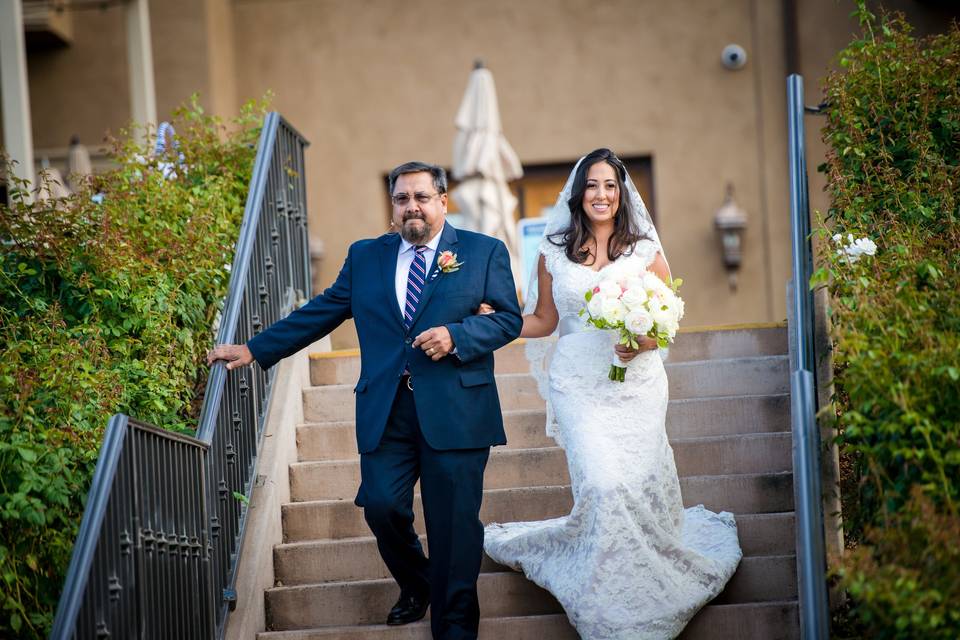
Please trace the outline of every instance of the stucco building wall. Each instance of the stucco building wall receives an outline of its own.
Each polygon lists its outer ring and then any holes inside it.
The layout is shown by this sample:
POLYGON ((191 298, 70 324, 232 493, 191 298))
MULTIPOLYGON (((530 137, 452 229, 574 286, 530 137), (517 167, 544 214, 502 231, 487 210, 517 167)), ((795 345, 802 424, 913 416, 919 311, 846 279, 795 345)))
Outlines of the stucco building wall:
MULTIPOLYGON (((320 282, 333 281, 352 241, 385 232, 387 211, 383 177, 394 165, 414 158, 450 166, 456 113, 474 60, 480 57, 495 76, 504 131, 524 164, 569 163, 594 147, 609 146, 623 156, 649 156, 652 161, 652 208, 674 273, 686 279, 687 325, 779 320, 785 317, 784 286, 790 266, 785 100, 787 10, 794 6, 799 70, 805 75, 808 105, 819 102, 821 79, 836 51, 849 42, 857 26, 849 14, 853 4, 831 0, 695 0, 671 3, 633 0, 586 0, 447 2, 440 0, 167 0, 149 3, 160 119, 195 91, 214 113, 233 116, 242 101, 273 91, 276 107, 312 142, 306 157, 310 233, 324 244, 320 282), (739 290, 729 290, 712 221, 729 182, 748 218, 739 290), (750 59, 741 71, 729 71, 720 64, 720 51, 730 42, 744 46, 750 59)), ((106 130, 125 126, 129 111, 123 8, 75 12, 71 47, 30 53, 29 66, 35 147, 63 147, 73 132, 95 144, 106 130)), ((819 119, 807 118, 812 207, 825 211, 828 205, 816 167, 823 158, 819 119)), ((885 4, 906 10, 921 32, 943 29, 945 13, 915 1, 899 0, 885 4)), ((335 347, 356 344, 351 326, 334 333, 335 347)))

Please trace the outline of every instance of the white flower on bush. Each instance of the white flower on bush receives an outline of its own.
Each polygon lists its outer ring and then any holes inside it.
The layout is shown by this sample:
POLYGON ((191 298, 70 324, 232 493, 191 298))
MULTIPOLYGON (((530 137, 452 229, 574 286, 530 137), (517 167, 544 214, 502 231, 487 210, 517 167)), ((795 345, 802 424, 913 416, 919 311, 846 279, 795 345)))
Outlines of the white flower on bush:
POLYGON ((843 260, 850 263, 856 263, 862 255, 874 256, 878 247, 870 238, 854 238, 853 234, 848 234, 845 243, 842 234, 835 234, 832 240, 841 246, 836 253, 843 260))

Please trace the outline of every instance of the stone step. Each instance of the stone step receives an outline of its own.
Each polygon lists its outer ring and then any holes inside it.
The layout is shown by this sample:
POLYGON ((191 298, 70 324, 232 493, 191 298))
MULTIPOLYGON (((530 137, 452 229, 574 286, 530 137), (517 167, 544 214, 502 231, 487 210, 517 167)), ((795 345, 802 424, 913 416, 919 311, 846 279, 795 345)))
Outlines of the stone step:
MULTIPOLYGON (((376 624, 381 623, 399 595, 399 588, 393 579, 384 579, 269 588, 265 593, 267 627, 274 630, 305 629, 324 626, 376 624)), ((561 613, 562 609, 551 595, 518 573, 482 573, 477 583, 482 617, 493 618, 561 613)))
MULTIPOLYGON (((783 601, 706 606, 694 617, 680 636, 678 640, 794 640, 800 638, 797 601, 783 601)), ((367 625, 324 627, 304 630, 258 633, 257 640, 431 640, 429 621, 425 620, 405 626, 367 625)), ((578 636, 563 613, 547 615, 480 619, 479 640, 579 640, 578 636)))
MULTIPOLYGON (((266 632, 258 634, 257 640, 432 640, 429 619, 402 626, 388 626, 383 624, 325 627, 303 630, 266 632)), ((536 615, 481 619, 478 640, 494 639, 507 640, 580 640, 578 636, 570 624, 565 614, 536 615)))
POLYGON ((798 601, 794 600, 732 604, 712 604, 706 607, 693 618, 678 638, 678 640, 799 640, 800 634, 798 611, 798 601))
MULTIPOLYGON (((682 329, 669 351, 668 362, 678 362, 786 354, 788 347, 786 328, 782 324, 767 325, 719 327, 711 330, 702 328, 682 329)), ((310 376, 312 385, 348 384, 359 378, 360 370, 359 349, 350 349, 339 351, 310 354, 310 376)), ((520 339, 507 345, 495 352, 496 373, 526 373, 529 369, 525 354, 525 340, 520 339)))
MULTIPOLYGON (((386 578, 390 575, 378 552, 375 539, 371 537, 304 541, 278 545, 274 549, 274 573, 276 580, 286 586, 304 584, 386 578)), ((773 514, 745 514, 737 516, 739 540, 745 557, 793 554, 795 546, 794 519, 793 513, 777 513, 773 514)), ((480 571, 486 572, 509 571, 485 555, 480 571)), ((428 549, 427 537, 421 534, 421 543, 428 549)))
MULTIPOLYGON (((399 595, 399 589, 392 578, 372 580, 348 581, 270 588, 265 593, 268 628, 276 630, 303 629, 336 625, 359 625, 380 623, 399 595)), ((791 555, 745 557, 724 590, 712 603, 719 604, 791 600, 796 598, 796 580, 795 557, 791 555)), ((562 608, 551 595, 516 572, 481 573, 478 583, 481 614, 484 618, 539 615, 562 612, 562 608)))
POLYGON ((675 438, 704 437, 753 433, 790 432, 790 401, 788 392, 779 394, 723 396, 702 398, 674 399, 669 402, 666 423, 668 437, 675 438))
MULTIPOLYGON (((700 476, 681 478, 681 488, 685 507, 701 504, 714 511, 728 511, 738 514, 789 512, 793 510, 792 474, 786 472, 763 474, 716 476, 700 476)), ((334 538, 347 538, 367 536, 369 532, 360 509, 353 504, 352 497, 344 500, 317 500, 284 504, 282 508, 282 519, 285 542, 334 538)), ((547 486, 484 490, 481 520, 485 522, 504 522, 541 520, 568 514, 572 507, 572 494, 569 486, 547 486)), ((414 502, 416 525, 421 534, 423 517, 419 495, 414 502)))
MULTIPOLYGON (((739 396, 678 400, 670 401, 665 421, 669 439, 718 436, 762 432, 786 432, 790 430, 789 395, 783 394, 764 396, 739 396)), ((299 461, 315 461, 349 459, 356 455, 355 422, 314 423, 301 425, 297 431, 299 461)), ((545 410, 510 410, 503 413, 508 442, 507 448, 528 448, 554 446, 555 442, 545 434, 545 410)))
MULTIPOLYGON (((669 383, 669 397, 676 399, 747 395, 785 394, 789 392, 788 367, 788 356, 761 356, 735 359, 670 363, 665 364, 669 383)), ((355 419, 354 383, 310 387, 304 390, 304 422, 327 422, 350 421, 355 419)), ((536 381, 528 373, 497 374, 496 378, 502 410, 543 409, 544 402, 537 389, 536 381)))
POLYGON ((681 476, 698 475, 722 475, 788 471, 792 470, 792 434, 789 432, 674 439, 671 443, 678 472, 681 476))
MULTIPOLYGON (((791 447, 791 433, 755 434, 675 440, 672 444, 678 473, 681 477, 700 475, 729 475, 788 471, 792 468, 791 447)), ((568 484, 569 476, 565 454, 559 446, 522 449, 496 448, 492 450, 484 477, 484 486, 491 489, 568 484)), ((353 454, 352 459, 291 463, 289 475, 292 501, 329 499, 346 499, 354 497, 360 482, 359 456, 353 454)))
MULTIPOLYGON (((484 476, 484 486, 491 489, 499 489, 524 486, 536 486, 568 484, 569 480, 565 456, 559 447, 533 449, 510 450, 499 448, 492 451, 484 476)), ((293 501, 336 499, 353 499, 356 495, 360 480, 359 459, 344 461, 308 462, 290 464, 290 494, 293 501)))

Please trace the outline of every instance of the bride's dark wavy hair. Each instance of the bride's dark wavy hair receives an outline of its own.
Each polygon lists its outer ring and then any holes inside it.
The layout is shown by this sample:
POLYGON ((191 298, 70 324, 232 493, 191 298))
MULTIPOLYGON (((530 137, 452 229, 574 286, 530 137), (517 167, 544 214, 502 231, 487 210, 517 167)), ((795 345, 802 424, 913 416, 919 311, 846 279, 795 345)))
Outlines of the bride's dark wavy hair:
POLYGON ((626 170, 624 165, 614 152, 606 148, 599 148, 586 155, 578 167, 571 188, 571 195, 567 203, 571 214, 570 227, 551 235, 549 239, 554 245, 564 247, 568 260, 583 265, 589 257, 589 250, 584 247, 590 239, 595 239, 590 221, 582 205, 587 186, 587 174, 591 166, 599 162, 605 162, 614 168, 619 186, 619 202, 614 221, 614 231, 608 241, 607 253, 610 260, 615 260, 625 253, 629 253, 638 241, 648 237, 637 228, 633 208, 626 185, 626 170))

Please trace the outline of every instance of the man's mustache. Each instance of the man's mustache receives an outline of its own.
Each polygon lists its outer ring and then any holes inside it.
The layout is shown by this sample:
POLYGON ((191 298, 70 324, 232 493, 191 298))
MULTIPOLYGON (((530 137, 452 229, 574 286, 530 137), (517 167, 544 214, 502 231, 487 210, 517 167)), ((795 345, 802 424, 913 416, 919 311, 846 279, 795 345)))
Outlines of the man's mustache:
POLYGON ((425 221, 425 217, 422 213, 418 212, 414 212, 410 213, 404 214, 402 221, 405 222, 412 219, 417 219, 425 221))

